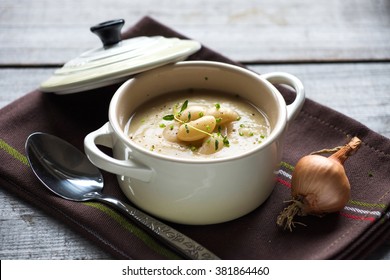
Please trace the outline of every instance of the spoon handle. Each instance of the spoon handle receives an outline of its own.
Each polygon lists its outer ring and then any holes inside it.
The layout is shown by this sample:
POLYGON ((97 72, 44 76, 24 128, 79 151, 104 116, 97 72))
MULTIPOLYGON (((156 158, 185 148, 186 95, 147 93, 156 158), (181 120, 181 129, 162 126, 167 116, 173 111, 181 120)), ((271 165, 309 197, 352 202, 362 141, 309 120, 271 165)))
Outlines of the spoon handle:
POLYGON ((106 196, 95 197, 97 200, 110 205, 119 210, 134 222, 135 222, 162 242, 187 259, 206 260, 214 260, 221 259, 198 243, 187 236, 181 233, 169 226, 156 219, 137 209, 114 198, 106 196))

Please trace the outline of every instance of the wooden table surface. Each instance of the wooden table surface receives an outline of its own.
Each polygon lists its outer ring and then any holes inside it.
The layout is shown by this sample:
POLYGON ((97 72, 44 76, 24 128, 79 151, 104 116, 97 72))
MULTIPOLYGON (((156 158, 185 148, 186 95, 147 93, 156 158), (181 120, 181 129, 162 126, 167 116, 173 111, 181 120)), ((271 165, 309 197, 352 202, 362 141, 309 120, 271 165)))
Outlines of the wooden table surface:
MULTIPOLYGON (((70 0, 66 1, 34 0, 0 0, 0 108, 33 90, 57 68, 82 52, 100 44, 99 39, 88 30, 90 26, 111 19, 122 18, 126 20, 125 29, 147 15, 223 54, 246 65, 259 73, 278 71, 290 72, 300 78, 305 86, 308 98, 319 102, 361 122, 376 132, 390 138, 390 0, 316 0, 255 0, 251 1, 233 0, 194 1, 152 0, 133 1, 119 0, 102 1, 98 0, 70 0)), ((0 185, 0 259, 107 259, 112 258, 91 243, 39 210, 3 190, 0 185)), ((369 258, 390 260, 390 239, 369 258)))

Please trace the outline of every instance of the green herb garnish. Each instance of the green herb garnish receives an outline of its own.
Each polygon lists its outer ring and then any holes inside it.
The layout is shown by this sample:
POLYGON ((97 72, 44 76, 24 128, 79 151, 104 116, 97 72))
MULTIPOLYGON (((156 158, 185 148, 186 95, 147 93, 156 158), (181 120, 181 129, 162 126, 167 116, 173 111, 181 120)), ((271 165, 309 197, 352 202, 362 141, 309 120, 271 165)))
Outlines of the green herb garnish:
POLYGON ((180 110, 180 113, 184 111, 188 106, 188 100, 186 100, 183 104, 180 110))
POLYGON ((163 119, 169 121, 174 120, 174 115, 172 114, 168 115, 167 115, 163 117, 163 119))
MULTIPOLYGON (((176 115, 179 116, 180 116, 183 111, 188 107, 188 100, 186 100, 182 105, 180 110, 178 114, 176 115)), ((174 114, 170 114, 162 117, 164 118, 162 119, 169 121, 173 120, 175 119, 175 115, 174 114)), ((178 108, 178 104, 177 103, 175 107, 178 108)))
POLYGON ((197 147, 192 145, 189 147, 191 151, 196 151, 197 149, 197 147))
POLYGON ((229 141, 226 135, 224 138, 223 136, 223 142, 224 146, 229 147, 230 145, 229 141))

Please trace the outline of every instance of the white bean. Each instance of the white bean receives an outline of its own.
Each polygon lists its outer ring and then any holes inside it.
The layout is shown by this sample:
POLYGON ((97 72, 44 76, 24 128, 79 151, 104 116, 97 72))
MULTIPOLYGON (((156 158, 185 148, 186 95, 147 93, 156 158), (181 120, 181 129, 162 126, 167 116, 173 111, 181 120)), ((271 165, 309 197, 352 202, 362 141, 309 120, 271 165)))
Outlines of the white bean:
POLYGON ((217 121, 218 124, 222 124, 227 123, 238 120, 239 116, 235 111, 229 108, 223 108, 225 107, 217 108, 213 107, 213 108, 207 110, 206 115, 210 115, 214 116, 217 121))
POLYGON ((177 115, 179 116, 177 116, 181 121, 186 122, 192 121, 200 118, 206 115, 205 113, 206 111, 204 107, 200 106, 190 106, 182 112, 177 115))
POLYGON ((177 135, 177 138, 182 141, 194 141, 202 139, 206 137, 207 135, 212 133, 216 125, 216 121, 214 117, 212 116, 205 116, 193 121, 191 121, 187 123, 182 124, 179 128, 177 135))
POLYGON ((179 123, 174 122, 166 126, 163 131, 163 137, 167 140, 171 142, 178 142, 177 134, 180 126, 179 123))
POLYGON ((220 150, 224 147, 224 139, 221 135, 217 134, 212 134, 214 135, 210 136, 204 140, 202 145, 201 146, 198 151, 200 154, 204 154, 207 155, 215 153, 220 150))

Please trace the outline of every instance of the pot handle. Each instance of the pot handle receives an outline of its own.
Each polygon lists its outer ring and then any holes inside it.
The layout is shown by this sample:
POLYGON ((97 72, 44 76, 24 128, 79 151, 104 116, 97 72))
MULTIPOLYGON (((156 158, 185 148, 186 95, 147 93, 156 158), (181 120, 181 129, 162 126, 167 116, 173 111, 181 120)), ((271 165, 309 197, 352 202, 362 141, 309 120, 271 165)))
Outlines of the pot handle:
POLYGON ((296 92, 296 96, 294 101, 291 104, 287 105, 287 121, 288 123, 295 119, 302 107, 304 103, 305 99, 305 94, 304 87, 301 81, 296 77, 290 74, 282 72, 273 72, 260 75, 274 85, 279 84, 284 84, 293 87, 296 92))
POLYGON ((113 148, 112 135, 113 131, 111 126, 108 122, 99 129, 95 131, 90 133, 85 137, 84 142, 84 146, 85 152, 88 158, 93 164, 99 168, 114 174, 126 176, 146 182, 149 182, 151 179, 153 174, 153 170, 146 166, 133 160, 119 160, 111 157, 100 150, 96 145, 101 145, 105 146, 109 148, 113 148))

